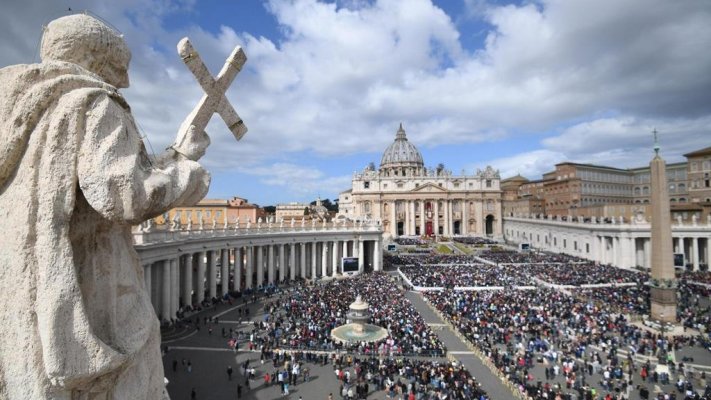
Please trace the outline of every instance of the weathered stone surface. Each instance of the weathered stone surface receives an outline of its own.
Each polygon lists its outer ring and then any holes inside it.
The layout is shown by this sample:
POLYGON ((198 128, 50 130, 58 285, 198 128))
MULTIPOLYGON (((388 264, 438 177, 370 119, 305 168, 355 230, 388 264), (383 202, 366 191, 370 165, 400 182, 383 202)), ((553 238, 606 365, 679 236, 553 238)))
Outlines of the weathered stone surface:
POLYGON ((150 161, 127 104, 117 89, 128 86, 127 69, 131 54, 121 36, 101 22, 87 15, 75 15, 52 21, 44 32, 40 64, 10 66, 0 70, 0 221, 3 234, 0 245, 0 399, 165 399, 158 321, 145 291, 143 272, 132 245, 130 227, 174 207, 193 204, 206 195, 210 180, 208 172, 195 162, 210 142, 203 130, 193 129, 183 132, 176 151, 171 150, 150 161))

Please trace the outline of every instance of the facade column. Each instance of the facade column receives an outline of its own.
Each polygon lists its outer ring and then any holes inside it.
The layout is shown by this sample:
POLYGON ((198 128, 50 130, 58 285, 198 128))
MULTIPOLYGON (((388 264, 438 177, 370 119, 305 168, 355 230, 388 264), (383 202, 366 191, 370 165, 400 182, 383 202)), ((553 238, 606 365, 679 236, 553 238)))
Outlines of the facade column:
POLYGON ((364 241, 362 240, 358 240, 358 270, 361 275, 364 271, 364 241))
MULTIPOLYGON (((681 235, 678 239, 679 243, 679 253, 684 255, 683 259, 685 264, 688 263, 689 259, 686 255, 685 240, 686 239, 682 236, 681 235)), ((686 268, 686 265, 684 265, 684 268, 686 268)))
POLYGON ((439 236, 439 199, 434 200, 434 224, 435 236, 439 236))
POLYGON ((334 278, 337 276, 339 261, 338 255, 339 249, 338 241, 333 241, 332 244, 333 251, 332 254, 332 275, 334 278))
POLYGON ((245 289, 249 289, 253 287, 253 283, 252 278, 253 280, 254 262, 253 264, 254 258, 254 247, 252 246, 245 247, 246 254, 245 277, 245 289))
POLYGON ((301 278, 304 279, 306 278, 306 243, 302 242, 299 246, 300 254, 300 266, 301 278))
POLYGON ((162 274, 161 295, 161 321, 170 321, 171 295, 171 286, 170 272, 171 260, 166 259, 162 261, 162 266, 161 270, 162 274))
POLYGON ((315 280, 317 276, 317 246, 317 242, 312 242, 311 245, 311 280, 315 280))
POLYGON ((651 238, 644 238, 643 249, 644 247, 644 266, 649 269, 651 269, 651 238))
POLYGON ((699 269, 699 250, 698 239, 699 238, 696 237, 692 238, 692 250, 691 259, 693 267, 693 271, 698 271, 699 269))
MULTIPOLYGON (((394 200, 391 203, 391 233, 393 238, 397 237, 398 236, 397 227, 397 202, 398 201, 394 200)), ((346 253, 344 253, 344 258, 346 255, 346 253)))
POLYGON ((283 244, 279 244, 278 247, 278 260, 279 272, 278 276, 279 278, 279 282, 283 282, 286 281, 286 276, 285 253, 285 245, 283 244))
POLYGON ((242 267, 243 256, 242 251, 242 247, 238 247, 234 249, 234 266, 233 279, 234 285, 233 290, 241 292, 241 277, 243 268, 242 267))
POLYGON ((410 235, 410 201, 408 200, 404 200, 405 216, 403 223, 403 234, 406 236, 410 235))
POLYGON ((205 294, 205 277, 206 263, 205 265, 206 251, 202 251, 198 253, 198 266, 197 275, 195 279, 195 283, 196 299, 199 304, 204 300, 205 294))
POLYGON ((229 289, 228 284, 229 286, 229 248, 225 248, 221 250, 222 254, 221 265, 221 294, 223 297, 228 293, 229 289))
POLYGON ((267 247, 268 269, 268 273, 267 271, 268 277, 268 284, 274 284, 275 282, 275 264, 274 249, 274 245, 268 245, 267 247))
POLYGON ((373 243, 373 270, 377 272, 382 270, 382 244, 380 240, 375 240, 373 243))
POLYGON ((355 239, 352 243, 352 257, 358 257, 359 255, 358 250, 359 246, 358 244, 359 240, 357 239, 355 239))
POLYGON ((680 244, 681 239, 679 238, 673 238, 674 244, 675 253, 681 253, 680 244))
POLYGON ((348 242, 349 241, 346 240, 342 241, 342 257, 348 257, 348 242))
POLYGON ((295 264, 296 260, 295 256, 296 250, 296 243, 291 243, 289 247, 289 270, 290 274, 289 275, 291 281, 294 281, 296 278, 296 266, 295 264))
POLYGON ((711 269, 711 236, 706 238, 706 261, 707 269, 711 269))
POLYGON ((412 200, 410 203, 410 207, 412 207, 412 233, 413 235, 417 235, 417 200, 412 200))
POLYGON ((257 253, 256 257, 257 263, 257 282, 256 284, 259 289, 264 285, 264 267, 263 250, 263 246, 254 246, 257 253))
POLYGON ((425 230, 426 225, 425 218, 425 203, 424 199, 419 201, 420 209, 420 235, 423 236, 426 234, 426 228, 425 230))
POLYGON ((462 200, 462 219, 460 225, 460 234, 464 236, 468 235, 468 208, 469 206, 468 201, 466 198, 462 200))
POLYGON ((445 200, 444 201, 444 224, 445 222, 444 231, 444 235, 447 236, 451 236, 451 204, 449 199, 445 200))
POLYGON ((328 275, 328 252, 329 242, 325 241, 321 243, 322 249, 322 255, 321 272, 320 277, 324 277, 328 275))
POLYGON ((161 292, 160 293, 161 278, 162 266, 161 262, 152 263, 150 271, 151 273, 151 303, 153 304, 156 314, 156 316, 160 318, 161 292))

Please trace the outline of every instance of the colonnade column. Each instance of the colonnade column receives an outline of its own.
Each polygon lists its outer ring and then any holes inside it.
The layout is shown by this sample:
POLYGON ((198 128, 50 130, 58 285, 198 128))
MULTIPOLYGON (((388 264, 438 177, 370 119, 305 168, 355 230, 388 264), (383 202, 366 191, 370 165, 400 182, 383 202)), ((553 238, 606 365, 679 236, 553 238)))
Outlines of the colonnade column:
POLYGON ((229 247, 221 250, 222 254, 221 265, 221 295, 223 296, 227 294, 229 290, 228 286, 229 284, 229 247))
POLYGON ((252 280, 253 276, 253 268, 254 250, 253 246, 245 247, 246 254, 245 277, 245 289, 249 289, 252 288, 253 284, 252 280))
POLYGON ((346 240, 344 240, 342 246, 342 257, 347 257, 348 255, 348 241, 346 240))
POLYGON ((306 277, 306 243, 301 242, 299 246, 300 250, 300 266, 301 278, 305 279, 306 277))
POLYGON ((363 273, 364 271, 364 244, 363 240, 358 240, 358 269, 359 273, 363 273))
POLYGON ((311 279, 314 281, 317 275, 317 242, 312 242, 311 245, 311 279))
POLYGON ((698 271, 700 266, 699 263, 699 252, 698 239, 699 238, 696 237, 692 238, 692 253, 691 258, 693 267, 693 271, 698 271))
POLYGON ((206 267, 205 263, 206 251, 202 251, 198 253, 198 266, 197 275, 195 281, 196 299, 198 303, 201 303, 204 299, 205 292, 204 287, 205 271, 206 267))
POLYGON ((180 283, 179 258, 174 258, 170 260, 171 270, 171 284, 170 288, 171 294, 171 305, 170 310, 171 320, 175 318, 177 310, 179 309, 180 293, 180 283))
POLYGON ((296 260, 295 256, 296 250, 296 245, 295 243, 291 243, 289 247, 289 276, 291 281, 295 280, 296 276, 296 268, 295 264, 296 260))
POLYGON ((643 245, 644 251, 644 266, 647 268, 651 269, 651 238, 645 238, 644 241, 643 245))
POLYGON ((435 235, 439 235, 439 200, 435 200, 434 203, 434 225, 435 235))
POLYGON ((279 272, 278 277, 279 275, 279 282, 287 281, 286 280, 286 276, 285 253, 285 245, 283 244, 279 244, 278 251, 278 256, 279 272))
POLYGON ((209 297, 210 299, 215 298, 217 294, 216 287, 217 258, 217 250, 213 250, 208 252, 209 261, 208 272, 208 277, 209 297))
POLYGON ((264 282, 264 267, 263 250, 263 246, 254 246, 255 251, 256 249, 257 255, 256 259, 257 261, 257 280, 256 284, 258 288, 263 286, 264 282))
POLYGON ((183 279, 182 296, 183 304, 187 306, 192 304, 193 280, 193 276, 192 272, 193 268, 193 253, 189 253, 183 256, 183 279))
POLYGON ((151 277, 152 271, 152 263, 151 265, 150 263, 143 266, 144 270, 144 283, 145 289, 149 299, 151 299, 151 293, 152 275, 151 277))
POLYGON ((328 241, 324 241, 323 243, 322 241, 322 255, 321 272, 320 277, 324 277, 327 276, 328 272, 328 251, 329 243, 328 241))
POLYGON ((237 247, 234 251, 234 270, 233 275, 234 283, 234 287, 233 289, 237 291, 241 291, 241 286, 242 264, 243 258, 242 251, 242 247, 237 247))
POLYGON ((171 260, 166 259, 162 261, 162 266, 161 270, 162 274, 161 301, 161 321, 170 321, 171 295, 170 285, 171 283, 171 260))
POLYGON ((274 245, 268 245, 267 247, 268 269, 268 273, 267 271, 268 277, 268 284, 274 284, 275 280, 275 264, 274 249, 274 245))
POLYGON ((332 244, 332 275, 334 278, 337 276, 338 268, 338 254, 339 250, 338 241, 333 241, 332 244))

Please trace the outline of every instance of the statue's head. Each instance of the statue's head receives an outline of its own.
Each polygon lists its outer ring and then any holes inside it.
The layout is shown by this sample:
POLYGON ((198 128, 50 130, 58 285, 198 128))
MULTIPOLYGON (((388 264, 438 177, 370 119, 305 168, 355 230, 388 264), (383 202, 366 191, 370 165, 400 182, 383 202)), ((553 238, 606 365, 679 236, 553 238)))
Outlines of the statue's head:
POLYGON ((56 19, 49 23, 43 34, 40 53, 42 61, 49 61, 53 60, 74 63, 98 75, 108 83, 119 88, 129 87, 128 70, 131 54, 121 34, 101 21, 91 16, 83 14, 76 14, 56 19))

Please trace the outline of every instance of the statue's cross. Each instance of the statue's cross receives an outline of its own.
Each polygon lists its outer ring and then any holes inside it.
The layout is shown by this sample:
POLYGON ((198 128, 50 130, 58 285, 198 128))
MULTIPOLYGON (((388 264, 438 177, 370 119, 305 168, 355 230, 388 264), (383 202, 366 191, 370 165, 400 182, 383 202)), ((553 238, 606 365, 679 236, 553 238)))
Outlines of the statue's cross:
POLYGON ((247 59, 241 47, 237 46, 227 59, 215 80, 204 64, 198 53, 193 47, 188 38, 182 38, 177 46, 178 52, 188 68, 193 74, 205 93, 191 113, 184 122, 180 132, 186 132, 191 125, 200 130, 204 130, 213 114, 218 113, 238 141, 247 132, 247 128, 225 96, 226 91, 243 66, 247 59))

